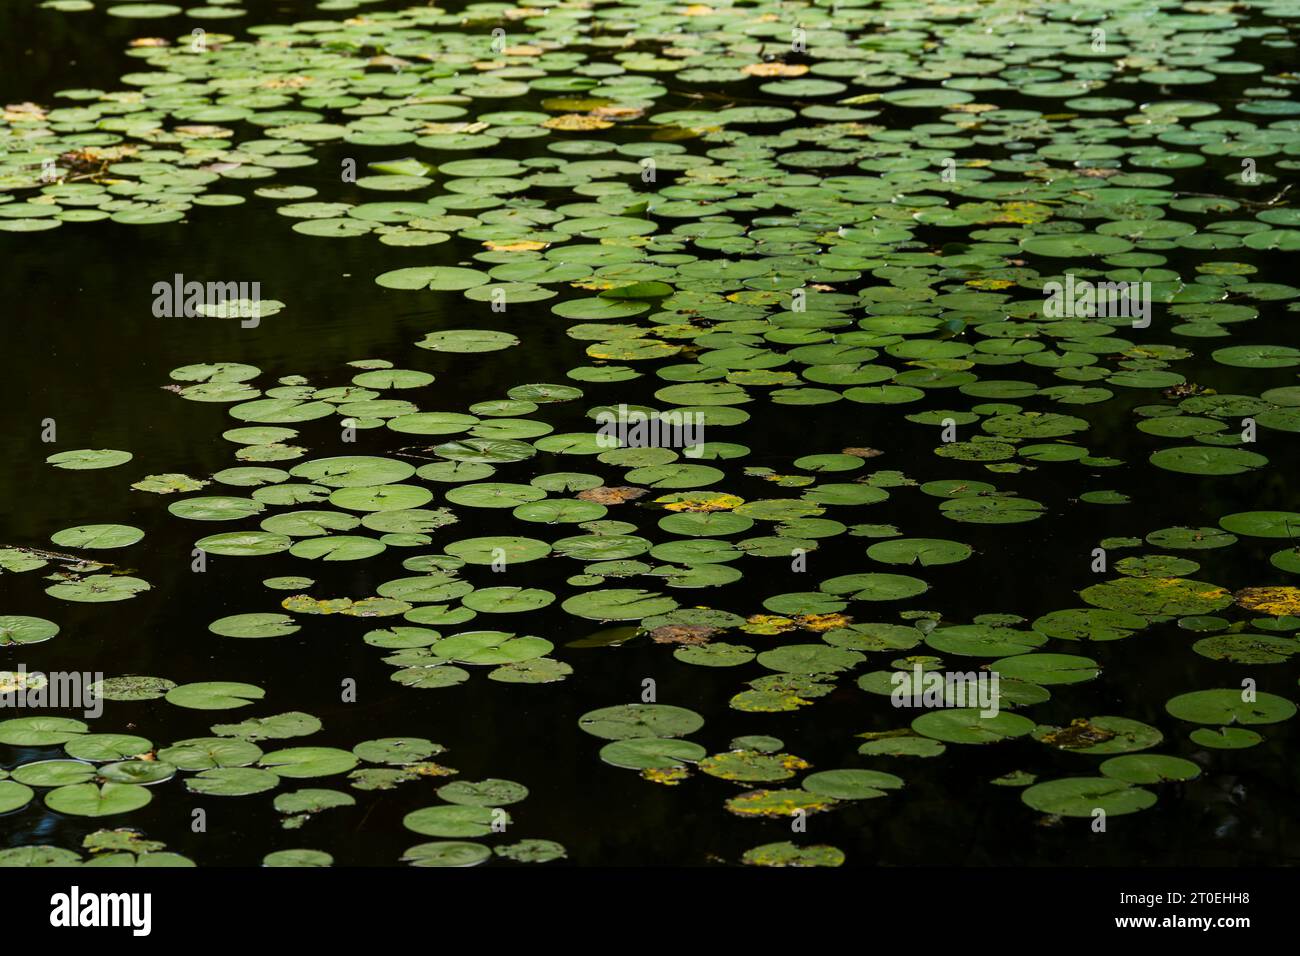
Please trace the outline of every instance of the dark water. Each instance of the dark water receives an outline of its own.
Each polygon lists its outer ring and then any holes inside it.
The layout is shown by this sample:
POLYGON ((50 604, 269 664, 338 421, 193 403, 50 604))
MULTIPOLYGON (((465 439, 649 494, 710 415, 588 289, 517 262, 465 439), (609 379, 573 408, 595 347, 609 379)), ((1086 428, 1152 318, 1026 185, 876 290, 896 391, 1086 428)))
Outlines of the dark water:
MULTIPOLYGON (((758 669, 691 668, 645 638, 617 648, 579 650, 562 646, 598 628, 554 610, 528 619, 577 673, 561 684, 527 686, 475 679, 451 689, 423 693, 398 686, 355 618, 308 617, 298 634, 269 641, 236 641, 208 633, 207 623, 226 614, 273 609, 279 597, 258 582, 276 574, 308 574, 322 596, 363 596, 401 572, 402 548, 366 562, 310 565, 282 556, 253 561, 211 556, 204 575, 188 570, 193 541, 220 528, 172 518, 167 498, 130 490, 129 481, 159 471, 204 476, 232 464, 227 406, 181 401, 161 390, 172 367, 206 361, 250 362, 272 377, 302 373, 318 387, 348 383, 347 361, 375 356, 438 376, 432 386, 400 394, 427 409, 458 410, 524 382, 558 382, 584 355, 545 303, 500 314, 454 295, 416 297, 375 287, 373 275, 407 265, 456 264, 469 244, 398 250, 364 238, 326 241, 294 234, 269 200, 234 207, 193 209, 184 223, 136 228, 101 221, 31 236, 0 234, 0 286, 8 291, 0 350, 0 496, 4 544, 39 546, 57 529, 85 523, 122 522, 145 530, 145 544, 107 557, 133 561, 154 590, 129 601, 91 606, 50 600, 40 573, 0 576, 0 612, 48 616, 63 627, 59 638, 21 651, 28 669, 154 674, 177 681, 242 680, 268 689, 262 706, 220 713, 184 710, 162 702, 109 703, 95 730, 135 731, 161 744, 208 733, 210 723, 297 709, 319 716, 324 731, 296 743, 343 747, 380 736, 427 736, 449 748, 439 759, 470 780, 504 776, 533 791, 513 812, 512 836, 557 839, 577 864, 733 863, 746 848, 791 837, 787 822, 738 820, 721 809, 735 786, 701 774, 676 787, 657 787, 597 759, 601 741, 576 731, 576 719, 589 709, 639 699, 644 679, 656 680, 659 700, 698 710, 707 722, 694 738, 714 753, 738 734, 773 734, 819 769, 861 765, 852 734, 902 722, 848 679, 799 716, 737 713, 725 704, 758 669), (254 279, 289 307, 252 330, 212 319, 154 319, 151 286, 179 272, 188 278, 254 279), (519 332, 524 346, 481 356, 431 353, 410 344, 427 332, 464 326, 519 332), (84 447, 130 449, 130 465, 101 471, 59 471, 42 464, 51 451, 84 447), (346 677, 358 682, 358 703, 339 702, 346 677), (47 417, 57 421, 58 445, 39 441, 47 417)), ((1272 864, 1300 862, 1300 779, 1294 727, 1281 723, 1250 751, 1214 753, 1209 771, 1139 815, 1112 819, 1105 836, 1092 835, 1085 820, 1041 828, 1012 792, 985 782, 1020 767, 1047 777, 1088 771, 1080 758, 1024 739, 989 748, 951 747, 939 761, 881 758, 872 765, 906 775, 907 799, 864 801, 809 819, 809 838, 841 847, 852 864, 1272 864)), ((1144 462, 1155 443, 1132 427, 1131 406, 1152 402, 1150 391, 1136 390, 1101 405, 1064 409, 1089 421, 1088 446, 1131 463, 1079 480, 1079 465, 1050 465, 997 483, 1048 505, 1049 517, 1014 530, 963 524, 960 537, 981 552, 977 561, 925 571, 933 590, 913 603, 959 621, 989 611, 1037 615, 1081 603, 1073 592, 1098 580, 1087 568, 1098 539, 1183 524, 1210 524, 1233 510, 1297 508, 1294 444, 1262 431, 1273 466, 1258 474, 1209 481, 1151 469, 1144 462), (1132 495, 1133 505, 1109 508, 1074 501, 1083 490, 1106 488, 1132 495)), ((235 799, 188 794, 179 778, 157 788, 150 807, 105 825, 130 825, 204 865, 255 864, 270 850, 309 846, 331 852, 340 863, 388 865, 419 838, 401 828, 401 815, 432 801, 425 783, 357 795, 358 806, 329 811, 297 831, 280 830, 269 793, 235 799), (191 810, 206 809, 208 833, 189 832, 191 810)), ((1294 697, 1297 666, 1235 667, 1190 653, 1193 636, 1170 623, 1132 640, 1088 646, 1105 671, 1098 682, 1058 688, 1032 715, 1045 724, 1096 714, 1123 714, 1164 730, 1162 753, 1193 757, 1186 726, 1165 715, 1164 702, 1175 693, 1256 678, 1261 690, 1294 697)), ((90 14, 67 15, 0 1, 0 96, 41 101, 65 86, 112 88, 132 64, 122 51, 131 36, 181 29, 90 14)), ((809 412, 772 405, 723 436, 755 450, 747 464, 781 466, 795 453, 866 445, 887 450, 872 463, 922 481, 953 477, 957 469, 933 455, 934 429, 905 422, 889 407, 841 404, 809 412)), ((0 847, 44 843, 73 847, 102 823, 55 815, 36 804, 0 820, 0 847)), ((1195 552, 1199 581, 1238 582, 1240 561, 1268 578, 1252 585, 1287 583, 1266 561, 1276 543, 1243 538, 1232 550, 1195 552)), ((582 402, 544 407, 536 416, 563 431, 584 427, 583 408, 609 401, 648 402, 660 382, 649 376, 631 384, 585 384, 582 402)), ((286 181, 318 186, 324 199, 363 202, 376 197, 337 182, 338 161, 355 148, 315 148, 320 164, 266 181, 222 184, 231 193, 286 181)), ((1176 366, 1191 380, 1228 393, 1293 384, 1292 370, 1232 370, 1202 357, 1176 366)), ((803 589, 782 561, 757 563, 742 585, 700 596, 714 606, 752 614, 751 596, 803 589)), ((897 494, 862 520, 896 523, 915 536, 949 537, 955 532, 926 496, 897 494)), ((332 419, 295 426, 311 455, 385 453, 410 442, 380 428, 343 447, 332 419)), ((470 582, 558 588, 575 566, 550 558, 495 576, 486 568, 465 569, 470 582)), ((809 555, 812 580, 864 569, 866 539, 841 537, 809 555)), ((237 32, 239 24, 337 16, 296 1, 269 5, 243 20, 214 22, 211 29, 237 32)), ((461 508, 459 537, 518 531, 506 515, 461 508)), ((1281 308, 1251 324, 1256 341, 1291 343, 1294 318, 1281 308)), ((574 459, 543 454, 502 471, 502 481, 575 468, 574 459)), ((1260 266, 1259 281, 1293 281, 1294 263, 1241 250, 1260 266)), ((62 754, 0 747, 0 767, 62 754)), ((620 471, 583 457, 578 466, 619 484, 620 471)), ((1057 385, 1049 370, 1019 365, 1015 377, 1057 385)), ((1126 335, 1141 341, 1171 341, 1158 325, 1126 335)), ((529 156, 535 144, 506 141, 500 155, 529 156)), ((735 492, 760 496, 761 479, 742 479, 735 492)), ((941 391, 907 411, 946 406, 941 391)), ((781 639, 750 636, 745 642, 763 651, 781 639)), ((1206 171, 1206 192, 1222 180, 1206 171)))

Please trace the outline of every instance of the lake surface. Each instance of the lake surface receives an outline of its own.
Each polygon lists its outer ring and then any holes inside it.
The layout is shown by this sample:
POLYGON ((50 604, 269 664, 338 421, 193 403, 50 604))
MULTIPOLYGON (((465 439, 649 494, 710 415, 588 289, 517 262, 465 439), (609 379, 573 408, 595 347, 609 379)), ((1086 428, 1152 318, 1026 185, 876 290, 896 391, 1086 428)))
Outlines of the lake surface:
MULTIPOLYGON (((1296 5, 1121 4, 1058 4, 1019 22, 1009 5, 810 4, 796 17, 765 6, 541 5, 572 28, 484 4, 468 24, 379 20, 406 5, 278 3, 233 18, 130 17, 0 3, 2 101, 78 110, 104 100, 59 91, 146 90, 145 120, 109 130, 147 153, 84 183, 147 180, 137 214, 0 233, 0 269, 6 289, 1 545, 114 563, 72 570, 149 583, 130 599, 96 604, 46 593, 64 562, 0 571, 0 612, 57 623, 52 639, 0 645, 3 667, 252 684, 266 696, 234 709, 199 709, 166 699, 108 700, 89 733, 143 736, 152 755, 182 739, 228 737, 262 749, 325 748, 276 780, 222 780, 242 796, 193 791, 194 768, 148 787, 148 804, 96 817, 47 805, 52 777, 0 820, 0 848, 54 847, 91 857, 82 840, 104 828, 129 827, 200 865, 256 865, 276 850, 322 850, 338 865, 396 865, 411 846, 447 839, 496 847, 555 840, 574 864, 732 864, 764 844, 837 847, 846 865, 1278 865, 1300 860, 1295 720, 1300 593, 1286 515, 1297 513, 1296 192, 1300 120, 1294 89, 1296 5), (541 444, 494 458, 495 474, 459 481, 399 478, 434 495, 398 510, 447 508, 456 521, 427 532, 360 527, 337 533, 390 541, 377 555, 330 562, 294 555, 270 528, 257 557, 208 552, 203 573, 192 571, 195 542, 291 511, 384 514, 318 498, 229 521, 187 520, 168 510, 178 501, 306 481, 244 475, 171 495, 131 489, 145 475, 210 476, 236 466, 289 470, 316 459, 365 455, 420 467, 447 459, 430 448, 472 437, 541 444), (536 382, 582 390, 475 415, 480 421, 425 435, 384 427, 394 414, 229 414, 277 386, 302 405, 370 370, 361 359, 433 375, 430 384, 373 390, 426 412, 459 413, 536 382), (933 710, 895 708, 868 675, 911 667, 910 654, 943 671, 1026 674, 996 727, 910 725, 933 710), (521 419, 569 436, 594 432, 591 410, 622 405, 702 411, 707 456, 607 458, 602 449, 549 443, 521 419), (362 635, 393 626, 538 636, 563 679, 534 683, 487 678, 492 668, 535 659, 522 645, 480 656, 373 646, 362 635), (283 610, 290 595, 362 601, 390 581, 428 572, 471 584, 436 624, 386 605, 382 618, 283 610), (1066 271, 1148 284, 1150 328, 1121 317, 1044 320, 1042 282, 1066 271), (248 328, 229 318, 155 316, 156 282, 250 281, 285 307, 248 328), (578 726, 591 711, 647 702, 693 713, 644 710, 704 753, 659 746, 646 773, 600 759, 611 739, 648 739, 652 730, 578 726), (332 762, 365 740, 418 737, 445 747, 427 758, 459 774, 360 790, 348 773, 411 761, 332 762), (584 486, 649 489, 589 520, 630 523, 592 528, 447 497, 477 479, 512 501, 577 501, 584 486), (449 780, 518 782, 528 789, 502 834, 479 818, 412 826, 408 815, 430 806, 506 806, 499 793, 436 795, 449 780), (449 543, 510 536, 589 539, 504 568, 444 558, 449 543), (187 38, 200 25, 226 88, 204 87, 206 66, 158 83, 135 74, 176 67, 134 37, 187 38), (175 368, 236 362, 259 370, 236 401, 184 401, 175 368), (223 431, 291 427, 300 456, 241 462, 223 431), (877 773, 822 778, 788 797, 811 812, 729 812, 732 799, 836 769, 877 773), (60 530, 104 523, 141 530, 140 542, 107 550, 50 543, 60 530), (286 738, 208 728, 295 711, 318 719, 320 730, 286 738), (351 798, 287 829, 273 799, 309 787, 351 798), (213 634, 214 620, 283 613, 298 629, 262 639, 213 634), (678 492, 701 492, 681 514, 752 516, 714 532, 660 526, 678 492), (348 17, 375 17, 353 33, 396 31, 384 48, 311 41, 348 17), (123 449, 130 462, 88 470, 53 467, 46 457, 75 449, 123 449), (278 24, 293 41, 264 57, 233 58, 254 24, 278 24), (1017 773, 1102 782, 1082 796, 1046 791, 1036 807, 1017 773), (462 621, 460 597, 501 586, 542 590, 521 614, 493 591, 462 621), (502 264, 578 262, 577 278, 490 276, 502 264), (428 203, 408 210, 291 214, 290 203, 428 203), (410 666, 469 672, 448 687, 402 686, 393 673, 410 666), (608 590, 653 592, 644 614, 571 599, 608 590), (918 742, 912 755, 859 752, 866 734, 895 730, 918 742), (1237 539, 1221 547, 1147 534, 1170 528, 1228 529, 1237 539), (464 336, 414 343, 447 330, 494 330, 519 342, 482 351, 464 336), (367 223, 366 233, 331 239, 290 228, 325 219, 367 223), (1192 700, 1192 718, 1169 701, 1212 688, 1234 695, 1251 680, 1260 700, 1192 700), (1085 609, 1084 640, 1062 638, 1045 614, 1085 609), (957 521, 939 507, 975 497, 1003 513, 957 521), (376 224, 411 232, 444 234, 419 246, 380 243, 376 224), (205 124, 190 151, 149 131, 205 124), (228 155, 246 140, 292 143, 294 152, 228 155), (732 698, 773 674, 758 709, 738 710, 732 698), (1258 743, 1188 736, 1223 726, 1259 733, 1258 743), (314 102, 285 77, 330 72, 314 102), (461 293, 509 282, 506 309, 461 293), (1128 753, 1179 758, 1172 762, 1098 768, 1128 753), (719 626, 691 643, 645 630, 719 626), (920 564, 878 545, 919 539, 920 564), (426 128, 501 113, 487 129, 426 128), (595 477, 524 493, 557 472, 595 477), (1023 29, 1031 58, 993 39, 1023 29), (1177 417, 1194 423, 1160 434, 1136 426, 1177 417), (269 155, 310 157, 311 165, 258 166, 269 155), (272 590, 263 580, 310 577, 311 587, 272 590), (1090 740, 1051 736, 1081 718, 1090 740), (1218 452, 1149 461, 1170 447, 1218 452), (641 562, 585 575, 590 560, 641 562), (443 555, 441 567, 403 568, 419 555, 443 555), (431 170, 366 168, 413 158, 431 170), (1249 398, 1186 406, 1198 394, 1249 398), (1270 587, 1268 609, 1241 589, 1270 587)), ((102 133, 102 119, 74 113, 36 121, 11 107, 1 132, 51 126, 58 137, 102 133)), ((16 169, 22 149, 0 139, 0 211, 42 193, 16 169)), ((21 766, 69 757, 58 743, 0 743, 0 767, 22 783, 21 766)), ((81 193, 66 208, 93 209, 112 199, 81 193)))

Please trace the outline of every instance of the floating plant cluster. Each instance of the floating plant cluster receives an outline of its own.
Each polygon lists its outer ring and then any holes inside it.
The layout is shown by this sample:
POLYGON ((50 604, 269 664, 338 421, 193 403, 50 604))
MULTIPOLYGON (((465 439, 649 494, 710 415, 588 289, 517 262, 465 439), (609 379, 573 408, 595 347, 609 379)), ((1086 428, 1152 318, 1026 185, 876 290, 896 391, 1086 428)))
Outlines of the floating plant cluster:
MULTIPOLYGON (((1296 3, 1065 2, 1052 4, 883 2, 686 4, 545 2, 400 9, 326 1, 319 20, 249 27, 244 9, 217 3, 185 12, 233 31, 193 36, 171 4, 111 5, 108 15, 155 21, 163 37, 134 40, 119 90, 63 89, 54 105, 10 104, 0 123, 0 231, 36 233, 97 222, 218 229, 223 205, 274 203, 288 242, 362 241, 429 250, 433 265, 396 267, 372 278, 393 309, 444 302, 457 321, 414 342, 420 362, 359 357, 326 379, 197 354, 158 374, 172 400, 211 404, 211 440, 228 443, 230 466, 209 475, 131 473, 129 450, 65 449, 46 459, 53 469, 120 469, 123 494, 153 494, 207 556, 272 560, 264 592, 240 594, 241 611, 209 622, 213 640, 273 640, 312 629, 317 615, 345 616, 405 689, 472 695, 483 680, 564 687, 585 678, 572 636, 608 626, 606 645, 650 641, 683 667, 708 669, 718 700, 765 732, 704 745, 696 710, 614 694, 555 746, 583 748, 688 802, 701 775, 736 785, 720 811, 741 818, 792 818, 867 800, 907 801, 910 762, 1024 737, 1042 744, 1044 760, 993 780, 1033 818, 1135 814, 1296 714, 1290 695, 1242 689, 1300 652, 1300 514, 1279 501, 1157 528, 1131 513, 1126 534, 1096 541, 1114 564, 1050 613, 952 616, 931 569, 954 564, 997 575, 986 534, 1056 521, 1064 509, 1122 509, 1134 468, 1175 482, 1220 481, 1293 463, 1300 422, 1300 347, 1268 340, 1300 307, 1283 264, 1300 249, 1300 213, 1287 190, 1300 164, 1300 80, 1259 63, 1295 56, 1296 3), (1179 652, 1222 664, 1222 678, 1165 701, 1165 730, 1121 713, 1083 713, 1059 727, 1034 715, 1059 687, 1107 679, 1094 648, 1175 626, 1196 638, 1179 652), (461 404, 448 384, 458 363, 526 349, 543 322, 571 340, 565 381, 508 383, 493 399, 461 404), (861 689, 856 765, 815 768, 774 736, 839 687, 861 689), (705 439, 690 449, 604 442, 596 423, 614 410, 656 421, 692 415, 705 439), (950 669, 998 676, 1000 707, 989 713, 943 684, 920 716, 891 708, 892 695, 950 669), (744 444, 736 435, 776 412, 834 420, 844 439, 831 447, 744 444), (1049 290, 1085 282, 1143 289, 1150 314, 1043 308, 1049 290), (402 569, 370 590, 334 594, 316 585, 316 561, 402 569), (1241 558, 1231 579, 1201 580, 1198 557, 1263 541, 1276 549, 1265 566, 1241 558), (1205 357, 1247 391, 1223 392, 1188 379, 1179 366, 1205 357), (950 521, 950 538, 900 528, 900 501, 950 521), (1133 434, 1098 433, 1090 409, 1110 402, 1133 434), (1037 471, 1064 493, 1030 498, 1020 477, 1037 471), (856 556, 847 563, 817 560, 834 539, 856 556), (562 569, 554 591, 529 578, 540 567, 562 569), (902 434, 933 449, 903 460, 902 434), (1062 773, 1049 751, 1078 755, 1062 773), (509 534, 481 529, 508 515, 509 534)), ((452 775, 423 737, 371 739, 350 749, 280 744, 321 729, 306 712, 261 715, 167 744, 123 732, 133 701, 260 713, 276 691, 214 675, 202 684, 131 674, 104 680, 105 729, 57 716, 0 720, 0 744, 40 755, 0 773, 0 813, 49 811, 121 822, 171 787, 214 796, 269 795, 288 829, 382 789, 452 775)), ((3 572, 45 574, 50 601, 39 616, 0 610, 0 652, 59 638, 62 602, 167 601, 167 595, 107 559, 150 544, 104 501, 105 519, 0 550, 3 572)), ((441 783, 436 803, 405 816, 405 828, 431 839, 401 857, 414 866, 557 860, 566 852, 548 839, 483 844, 528 788, 494 779, 441 783)), ((187 865, 191 860, 131 830, 102 830, 78 846, 0 850, 6 865, 187 865)), ((839 866, 841 849, 796 838, 753 847, 736 863, 839 866)), ((263 322, 293 323, 293 290, 259 304, 263 322)), ((329 865, 328 852, 272 852, 266 865, 329 865)), ((46 7, 77 14, 90 2, 57 0, 46 7)))

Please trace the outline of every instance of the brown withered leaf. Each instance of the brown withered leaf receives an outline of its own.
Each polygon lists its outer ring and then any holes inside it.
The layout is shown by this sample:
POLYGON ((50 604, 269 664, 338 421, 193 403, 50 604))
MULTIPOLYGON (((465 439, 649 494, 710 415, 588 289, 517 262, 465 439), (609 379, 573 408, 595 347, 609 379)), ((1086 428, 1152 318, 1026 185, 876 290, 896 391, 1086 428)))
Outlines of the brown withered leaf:
POLYGON ((187 125, 176 126, 173 131, 179 136, 184 137, 213 138, 228 138, 234 135, 233 130, 220 126, 208 124, 191 124, 187 125))
POLYGON ((618 104, 607 104, 596 107, 589 111, 589 115, 601 119, 620 120, 618 119, 629 120, 638 118, 644 114, 644 109, 636 107, 618 104))
POLYGON ((794 77, 801 76, 809 72, 809 66, 802 64, 789 64, 777 61, 778 62, 753 63, 747 65, 740 70, 746 75, 756 77, 794 77))
POLYGON ((649 632, 652 639, 658 643, 689 645, 700 645, 707 644, 712 636, 718 633, 720 629, 702 625, 663 625, 649 632))
POLYGON ((800 627, 816 632, 823 632, 845 627, 852 622, 852 618, 846 615, 837 613, 827 613, 823 614, 806 614, 796 615, 794 619, 800 627))
POLYGON ((92 150, 77 150, 75 151, 67 151, 60 155, 58 161, 59 165, 75 174, 88 174, 102 172, 108 161, 92 150))
POLYGON ((619 486, 613 487, 602 486, 581 491, 577 496, 581 500, 590 501, 606 505, 614 505, 637 499, 647 493, 648 489, 630 486, 619 486))
POLYGON ((46 110, 42 107, 29 101, 4 105, 4 121, 9 122, 21 122, 40 121, 46 118, 46 110))
POLYGON ((1095 726, 1086 718, 1077 718, 1072 720, 1069 726, 1064 728, 1056 727, 1037 738, 1043 742, 1063 750, 1081 749, 1103 743, 1117 736, 1114 732, 1095 726))
POLYGON ((883 452, 877 449, 865 447, 848 447, 841 450, 842 454, 854 456, 866 459, 881 456, 883 452))

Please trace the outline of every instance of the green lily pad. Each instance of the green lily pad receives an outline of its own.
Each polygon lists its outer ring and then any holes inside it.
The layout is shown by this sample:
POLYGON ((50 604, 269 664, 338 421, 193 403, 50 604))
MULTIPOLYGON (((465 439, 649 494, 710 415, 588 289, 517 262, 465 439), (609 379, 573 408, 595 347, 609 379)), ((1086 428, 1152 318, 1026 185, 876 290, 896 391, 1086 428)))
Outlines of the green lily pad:
POLYGON ((1295 703, 1276 695, 1261 692, 1256 695, 1247 695, 1241 690, 1218 689, 1191 692, 1171 698, 1166 704, 1166 710, 1176 718, 1197 723, 1227 726, 1237 724, 1255 725, 1277 723, 1288 719, 1296 713, 1295 703), (1246 696, 1254 696, 1254 700, 1246 700, 1246 696))
POLYGON ((111 449, 82 449, 53 454, 45 459, 46 463, 65 470, 85 470, 109 468, 124 464, 133 458, 132 453, 111 449))
POLYGON ((105 549, 126 547, 141 540, 145 535, 140 529, 125 525, 104 524, 76 526, 57 532, 50 539, 55 545, 62 547, 92 549, 105 549))
POLYGON ((966 744, 985 744, 1026 735, 1034 729, 1033 722, 1019 715, 999 713, 986 717, 978 710, 965 707, 932 711, 913 719, 911 726, 916 733, 947 743, 966 744))
POLYGON ((579 719, 579 727, 586 732, 608 740, 620 740, 645 737, 681 737, 693 733, 704 724, 703 718, 694 712, 684 708, 660 704, 626 704, 589 711, 579 719))
POLYGON ((1029 807, 1044 813, 1070 817, 1093 817, 1096 810, 1103 810, 1107 816, 1119 816, 1149 808, 1155 804, 1156 796, 1149 791, 1122 781, 1101 777, 1075 777, 1048 781, 1032 785, 1022 792, 1022 799, 1029 807))
POLYGON ((57 788, 46 794, 44 800, 47 807, 56 812, 74 816, 97 817, 127 813, 147 805, 153 799, 149 789, 139 785, 107 782, 101 785, 92 783, 76 784, 57 788))

